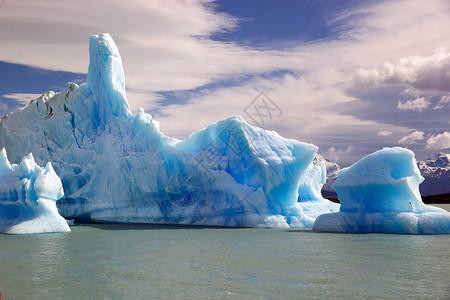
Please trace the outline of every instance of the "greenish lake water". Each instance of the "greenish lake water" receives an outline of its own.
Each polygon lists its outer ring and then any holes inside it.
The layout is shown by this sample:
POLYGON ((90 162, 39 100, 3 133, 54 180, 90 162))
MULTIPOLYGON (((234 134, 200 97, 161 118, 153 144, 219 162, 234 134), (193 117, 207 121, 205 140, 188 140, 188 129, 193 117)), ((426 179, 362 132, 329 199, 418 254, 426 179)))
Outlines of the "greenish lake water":
POLYGON ((423 236, 370 234, 359 235, 316 233, 306 230, 197 228, 173 226, 123 225, 84 225, 72 226, 72 233, 13 236, 0 234, 0 289, 3 299, 226 299, 362 299, 450 299, 450 235, 423 236))

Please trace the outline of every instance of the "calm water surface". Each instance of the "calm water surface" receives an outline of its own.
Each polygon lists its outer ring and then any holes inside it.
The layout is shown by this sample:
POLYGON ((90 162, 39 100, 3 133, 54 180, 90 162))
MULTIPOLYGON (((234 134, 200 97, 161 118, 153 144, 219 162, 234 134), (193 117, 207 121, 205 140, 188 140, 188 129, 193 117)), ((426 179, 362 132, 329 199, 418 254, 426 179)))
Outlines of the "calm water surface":
POLYGON ((348 299, 363 298, 404 299, 450 299, 450 235, 434 236, 419 236, 368 234, 362 235, 316 233, 306 230, 201 228, 166 226, 91 225, 87 226, 74 226, 71 233, 18 236, 0 235, 0 289, 3 299, 149 299, 297 299, 320 298, 348 299))

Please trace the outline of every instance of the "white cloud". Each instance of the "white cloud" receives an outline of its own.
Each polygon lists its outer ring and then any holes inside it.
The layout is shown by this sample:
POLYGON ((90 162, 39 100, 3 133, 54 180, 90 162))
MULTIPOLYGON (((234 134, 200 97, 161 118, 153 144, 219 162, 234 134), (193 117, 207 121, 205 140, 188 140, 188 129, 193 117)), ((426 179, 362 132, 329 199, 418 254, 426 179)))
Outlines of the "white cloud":
POLYGON ((444 108, 448 104, 449 109, 450 107, 450 95, 444 95, 446 96, 442 96, 439 101, 433 109, 435 110, 444 108))
POLYGON ((401 138, 398 142, 398 143, 408 145, 414 144, 416 142, 424 139, 424 132, 422 131, 414 131, 408 135, 401 138))
POLYGON ((436 150, 438 150, 450 148, 450 132, 445 131, 441 134, 431 135, 428 139, 426 143, 426 148, 436 150))
POLYGON ((380 131, 376 134, 379 136, 385 136, 383 137, 387 136, 391 136, 393 133, 390 131, 380 131))
POLYGON ((431 103, 429 99, 430 98, 423 97, 413 100, 409 100, 404 102, 398 101, 398 109, 403 110, 413 110, 421 112, 429 107, 431 103))
POLYGON ((355 161, 354 154, 354 147, 350 146, 345 149, 337 149, 334 147, 330 147, 323 155, 326 159, 332 162, 335 162, 342 166, 346 166, 354 162, 355 161))
POLYGON ((6 94, 2 95, 2 97, 13 100, 17 102, 22 105, 25 105, 29 103, 31 99, 32 100, 35 99, 41 96, 42 94, 23 93, 9 93, 11 94, 6 94))
POLYGON ((414 55, 402 58, 395 63, 385 62, 376 69, 359 69, 358 73, 355 79, 356 83, 361 86, 376 86, 382 84, 395 84, 404 83, 409 84, 415 88, 421 90, 450 91, 450 51, 445 47, 440 47, 434 51, 431 55, 427 56, 414 55))

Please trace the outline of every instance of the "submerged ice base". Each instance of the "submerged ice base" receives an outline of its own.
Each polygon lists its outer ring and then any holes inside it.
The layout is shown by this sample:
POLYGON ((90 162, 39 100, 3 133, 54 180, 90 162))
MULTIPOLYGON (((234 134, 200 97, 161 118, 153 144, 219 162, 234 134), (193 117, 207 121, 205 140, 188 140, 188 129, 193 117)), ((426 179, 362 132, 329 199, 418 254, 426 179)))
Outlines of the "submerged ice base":
POLYGON ((385 148, 365 157, 350 167, 341 170, 333 187, 338 194, 341 204, 340 211, 336 213, 326 214, 319 216, 314 223, 313 230, 331 232, 370 233, 423 234, 450 234, 450 213, 442 209, 426 205, 422 202, 419 190, 419 184, 424 180, 418 169, 413 151, 398 147, 394 148, 385 148))
POLYGON ((32 152, 38 162, 50 161, 60 176, 64 187, 65 197, 58 201, 59 211, 64 217, 81 221, 137 223, 187 224, 240 227, 311 227, 316 216, 320 214, 335 211, 335 205, 315 194, 313 198, 306 195, 320 186, 322 177, 311 176, 308 171, 317 151, 317 146, 281 137, 275 132, 251 126, 240 117, 231 117, 208 126, 182 141, 165 136, 159 129, 159 123, 141 109, 135 115, 130 112, 125 93, 125 82, 120 55, 111 37, 107 34, 101 34, 90 38, 90 61, 87 84, 80 85, 70 84, 69 90, 58 94, 49 92, 34 100, 26 107, 4 118, 0 125, 0 145, 7 149, 12 161, 16 161, 25 153, 32 152), (298 196, 305 194, 306 200, 298 196))
POLYGON ((19 165, 15 164, 11 165, 7 157, 5 149, 0 150, 0 232, 11 234, 45 233, 58 232, 64 232, 71 231, 65 219, 59 215, 55 202, 63 196, 63 190, 60 178, 57 175, 52 167, 51 163, 48 163, 44 169, 36 164, 32 154, 25 156, 19 165))

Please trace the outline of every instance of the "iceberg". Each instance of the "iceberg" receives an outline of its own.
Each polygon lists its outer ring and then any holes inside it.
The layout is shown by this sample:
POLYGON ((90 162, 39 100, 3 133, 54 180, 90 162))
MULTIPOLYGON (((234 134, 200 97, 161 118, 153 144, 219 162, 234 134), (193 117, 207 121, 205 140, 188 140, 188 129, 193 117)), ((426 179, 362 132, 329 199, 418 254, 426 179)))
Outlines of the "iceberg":
POLYGON ((58 232, 68 232, 70 229, 65 219, 59 215, 56 205, 56 201, 64 195, 62 184, 60 179, 55 172, 50 162, 43 168, 37 165, 31 153, 24 157, 19 165, 15 164, 10 165, 5 149, 0 150, 0 232, 11 234, 45 233, 58 232))
POLYGON ((450 213, 442 209, 426 205, 422 202, 419 190, 419 185, 424 179, 421 175, 416 162, 414 152, 400 147, 393 148, 384 148, 365 157, 349 167, 341 170, 336 181, 333 186, 337 193, 341 202, 340 211, 321 215, 316 219, 313 227, 314 231, 361 233, 425 234, 450 234, 450 213))
POLYGON ((56 203, 59 211, 66 219, 74 219, 78 222, 107 222, 204 225, 238 227, 311 227, 316 215, 337 211, 336 205, 328 203, 317 191, 323 183, 323 166, 315 167, 311 165, 317 151, 314 145, 284 138, 275 132, 251 126, 238 116, 219 121, 193 134, 183 141, 165 136, 159 129, 159 123, 141 109, 135 114, 131 113, 126 96, 125 81, 120 54, 109 33, 90 37, 90 61, 86 84, 79 85, 69 82, 69 90, 60 93, 48 92, 33 100, 25 107, 3 118, 0 124, 0 146, 5 147, 12 161, 18 161, 24 154, 32 152, 38 164, 49 160, 61 178, 66 196, 56 203), (315 202, 320 203, 318 207, 312 208, 315 202))

